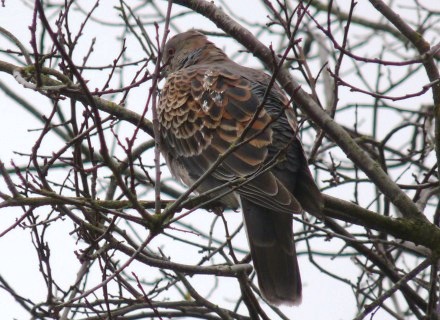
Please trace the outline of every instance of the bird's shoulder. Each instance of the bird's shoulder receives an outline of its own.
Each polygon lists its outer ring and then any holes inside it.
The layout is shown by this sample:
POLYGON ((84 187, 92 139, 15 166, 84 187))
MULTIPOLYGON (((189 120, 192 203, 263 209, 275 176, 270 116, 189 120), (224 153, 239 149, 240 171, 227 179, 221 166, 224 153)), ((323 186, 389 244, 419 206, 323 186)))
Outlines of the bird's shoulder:
POLYGON ((171 113, 176 109, 180 109, 186 102, 200 111, 210 114, 214 119, 223 116, 223 111, 231 111, 223 107, 228 105, 232 107, 238 107, 243 113, 233 115, 237 121, 248 121, 257 110, 260 104, 264 101, 264 108, 271 117, 279 116, 279 112, 289 108, 290 102, 277 83, 273 81, 271 76, 260 70, 249 68, 239 65, 232 61, 228 61, 224 63, 212 64, 198 64, 175 71, 169 75, 163 88, 159 106, 161 110, 171 113))
POLYGON ((188 122, 193 122, 199 119, 203 120, 203 126, 214 129, 222 124, 224 127, 231 126, 236 134, 240 134, 246 126, 254 117, 257 111, 256 121, 254 120, 253 129, 260 130, 270 122, 271 118, 264 108, 259 108, 262 98, 264 84, 270 80, 269 76, 260 71, 243 67, 236 64, 224 64, 194 65, 174 72, 168 76, 162 91, 159 104, 159 112, 160 122, 168 128, 175 127, 188 122))

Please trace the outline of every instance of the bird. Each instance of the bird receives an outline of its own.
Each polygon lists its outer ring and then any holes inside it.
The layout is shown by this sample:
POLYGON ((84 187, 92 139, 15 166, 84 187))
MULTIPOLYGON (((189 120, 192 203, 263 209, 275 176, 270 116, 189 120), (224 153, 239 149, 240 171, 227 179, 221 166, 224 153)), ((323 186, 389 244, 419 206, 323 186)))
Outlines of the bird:
POLYGON ((271 76, 262 71, 240 65, 233 61, 204 34, 194 29, 173 36, 166 42, 162 54, 166 80, 160 94, 157 112, 159 127, 161 152, 173 176, 188 186, 192 186, 197 180, 204 176, 195 189, 199 193, 208 194, 225 208, 241 208, 252 260, 262 295, 270 305, 300 305, 302 298, 302 284, 295 248, 292 215, 307 211, 313 214, 320 214, 323 206, 322 195, 313 178, 298 134, 298 125, 290 101, 279 86, 271 80, 271 76))

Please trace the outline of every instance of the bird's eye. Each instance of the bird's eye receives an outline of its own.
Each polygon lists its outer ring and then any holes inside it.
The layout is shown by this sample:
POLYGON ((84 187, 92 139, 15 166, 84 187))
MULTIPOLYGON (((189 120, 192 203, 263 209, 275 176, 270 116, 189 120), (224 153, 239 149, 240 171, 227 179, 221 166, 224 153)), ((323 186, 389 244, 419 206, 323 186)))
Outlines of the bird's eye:
POLYGON ((175 49, 173 48, 169 48, 167 52, 168 56, 173 56, 175 52, 175 49))

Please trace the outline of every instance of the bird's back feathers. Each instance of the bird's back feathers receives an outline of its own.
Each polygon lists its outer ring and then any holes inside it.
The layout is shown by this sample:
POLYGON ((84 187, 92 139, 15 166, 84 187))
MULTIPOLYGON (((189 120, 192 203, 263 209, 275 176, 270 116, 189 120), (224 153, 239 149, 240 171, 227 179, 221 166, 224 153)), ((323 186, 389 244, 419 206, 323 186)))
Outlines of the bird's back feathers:
MULTIPOLYGON (((301 299, 301 280, 295 251, 291 214, 303 212, 303 208, 313 213, 319 213, 322 205, 321 194, 313 180, 298 136, 297 127, 289 101, 276 83, 269 88, 271 77, 260 71, 241 66, 232 61, 203 35, 194 31, 189 31, 172 38, 166 45, 164 60, 168 65, 168 76, 160 98, 158 112, 162 144, 162 152, 173 174, 187 185, 191 185, 208 170, 220 157, 224 158, 198 188, 198 192, 205 192, 244 177, 246 181, 233 193, 223 197, 224 205, 234 207, 238 206, 234 194, 240 198, 252 256, 258 277, 260 289, 268 301, 273 304, 298 304, 301 299)), ((212 195, 216 196, 232 190, 228 185, 212 195)))

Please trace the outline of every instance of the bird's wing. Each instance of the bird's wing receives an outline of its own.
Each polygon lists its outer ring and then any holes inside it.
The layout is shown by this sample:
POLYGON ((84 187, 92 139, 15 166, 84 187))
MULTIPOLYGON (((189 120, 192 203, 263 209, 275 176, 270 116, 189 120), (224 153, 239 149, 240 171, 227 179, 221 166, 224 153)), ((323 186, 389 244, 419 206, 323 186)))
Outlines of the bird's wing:
POLYGON ((278 212, 293 213, 302 211, 300 204, 273 173, 270 168, 271 163, 268 159, 269 148, 273 140, 273 131, 271 127, 275 119, 263 108, 259 108, 261 101, 261 96, 255 93, 252 82, 231 70, 218 66, 198 66, 180 70, 169 75, 161 95, 159 106, 159 121, 161 125, 161 136, 167 146, 168 158, 172 158, 181 168, 173 172, 185 182, 184 174, 195 180, 208 170, 223 155, 223 160, 210 176, 221 182, 228 182, 238 178, 247 178, 245 183, 236 191, 242 196, 259 205, 278 212), (232 144, 237 146, 225 156, 232 144))

